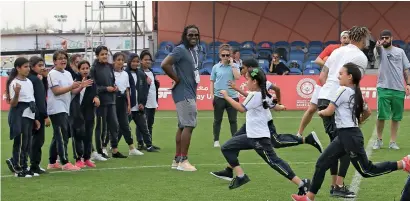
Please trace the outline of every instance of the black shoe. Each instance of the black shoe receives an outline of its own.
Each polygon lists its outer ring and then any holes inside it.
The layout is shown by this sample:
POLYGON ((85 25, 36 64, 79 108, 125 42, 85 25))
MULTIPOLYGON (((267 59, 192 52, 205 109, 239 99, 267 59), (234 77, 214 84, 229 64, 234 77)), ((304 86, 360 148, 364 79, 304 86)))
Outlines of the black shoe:
POLYGON ((34 177, 41 176, 37 173, 32 172, 34 171, 28 170, 27 169, 23 171, 26 173, 26 174, 31 176, 34 177))
POLYGON ((304 182, 303 186, 299 187, 299 190, 298 195, 306 195, 310 187, 311 183, 312 182, 308 179, 302 179, 303 184, 304 182))
POLYGON ((14 174, 16 176, 14 177, 27 178, 31 178, 32 176, 28 174, 27 175, 27 171, 20 171, 14 174))
POLYGON ((138 144, 138 145, 137 149, 141 151, 144 150, 148 149, 142 144, 138 144))
POLYGON ((307 144, 309 144, 313 146, 321 153, 323 152, 323 148, 319 139, 314 131, 312 131, 307 137, 306 135, 305 142, 307 144))
POLYGON ((356 196, 356 194, 355 193, 350 191, 348 187, 348 186, 345 185, 341 187, 337 186, 335 186, 333 190, 332 196, 347 198, 355 198, 356 196))
POLYGON ((225 170, 214 172, 210 172, 210 174, 218 178, 229 181, 232 181, 233 177, 233 171, 232 169, 227 167, 227 168, 223 169, 225 170))
POLYGON ((334 186, 332 185, 331 184, 330 191, 330 195, 332 195, 334 190, 334 186))
POLYGON ((34 174, 35 173, 42 175, 40 174, 45 174, 49 173, 47 172, 43 169, 38 166, 36 167, 30 167, 30 172, 31 170, 34 174))
POLYGON ((109 159, 110 158, 107 154, 103 153, 100 153, 100 155, 104 158, 109 159))
POLYGON ((6 163, 8 167, 11 172, 15 173, 16 171, 13 164, 11 159, 7 159, 6 162, 6 163))
POLYGON ((249 182, 250 180, 249 178, 246 174, 241 178, 237 176, 232 180, 229 186, 229 189, 234 189, 239 187, 249 182))
POLYGON ((161 150, 161 148, 157 146, 153 145, 151 146, 158 150, 161 150))
POLYGON ((146 149, 148 153, 149 152, 158 152, 160 151, 153 146, 151 146, 146 149))
POLYGON ((115 153, 112 153, 112 157, 115 158, 127 158, 127 156, 125 156, 119 152, 115 153))

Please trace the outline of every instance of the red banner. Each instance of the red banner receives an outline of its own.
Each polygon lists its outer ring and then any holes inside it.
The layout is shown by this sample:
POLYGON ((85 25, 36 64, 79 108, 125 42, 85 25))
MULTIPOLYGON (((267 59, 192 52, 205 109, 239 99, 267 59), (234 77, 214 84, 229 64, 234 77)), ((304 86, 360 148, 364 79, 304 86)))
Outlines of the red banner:
MULTIPOLYGON (((282 76, 268 75, 267 79, 276 85, 281 88, 282 103, 286 106, 288 110, 305 110, 308 106, 318 76, 298 76, 294 75, 290 76, 282 76)), ((157 77, 161 84, 159 91, 159 110, 175 110, 175 105, 172 97, 172 93, 169 89, 172 85, 172 80, 167 76, 162 75, 157 77)), ((361 82, 361 86, 362 92, 369 106, 373 110, 377 108, 377 90, 376 92, 377 75, 366 75, 361 82)), ((197 102, 198 110, 213 110, 211 93, 209 93, 210 77, 205 75, 201 77, 201 81, 198 87, 197 96, 197 102)), ((9 110, 10 105, 5 102, 5 90, 7 77, 1 77, 1 90, 2 94, 1 109, 3 111, 9 110)), ((243 89, 246 90, 246 85, 245 78, 242 77, 235 83, 243 89)), ((407 96, 405 102, 405 110, 410 110, 410 96, 407 96)), ((240 99, 242 102, 243 98, 241 95, 240 99)))

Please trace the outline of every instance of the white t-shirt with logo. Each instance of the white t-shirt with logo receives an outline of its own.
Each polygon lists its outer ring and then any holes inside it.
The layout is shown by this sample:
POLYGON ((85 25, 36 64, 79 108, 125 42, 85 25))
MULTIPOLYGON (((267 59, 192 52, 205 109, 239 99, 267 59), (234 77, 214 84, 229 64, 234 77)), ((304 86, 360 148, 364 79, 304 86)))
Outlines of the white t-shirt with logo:
POLYGON ((157 108, 158 106, 158 104, 156 98, 156 87, 153 73, 150 71, 146 71, 145 73, 151 80, 152 81, 150 85, 147 99, 146 108, 157 108))
POLYGON ((123 71, 120 72, 114 71, 115 81, 116 86, 117 86, 119 91, 123 94, 125 93, 126 89, 130 87, 129 82, 129 77, 127 72, 123 71))
POLYGON ((245 100, 242 104, 243 106, 246 110, 246 129, 247 137, 250 138, 263 138, 265 137, 270 138, 270 132, 267 124, 268 120, 268 113, 270 113, 269 109, 264 109, 262 103, 262 96, 261 92, 249 92, 248 95, 245 100))
POLYGON ((365 54, 355 45, 349 44, 349 45, 341 47, 333 51, 327 60, 325 66, 329 69, 328 76, 326 82, 320 90, 318 99, 323 99, 330 100, 333 93, 340 87, 338 78, 341 68, 346 64, 351 62, 361 67, 362 77, 364 73, 363 69, 366 69, 368 64, 368 60, 365 54))
MULTIPOLYGON (((11 82, 9 86, 10 99, 13 99, 15 95, 14 87, 15 87, 17 83, 21 85, 21 87, 19 95, 18 102, 24 102, 26 103, 35 102, 34 91, 32 82, 28 79, 22 80, 16 78, 11 81, 11 82)), ((34 114, 28 106, 23 112, 22 116, 31 119, 35 119, 35 112, 34 114)))
POLYGON ((56 96, 52 91, 51 89, 55 87, 67 87, 72 85, 74 81, 73 80, 71 73, 65 70, 61 71, 56 70, 52 69, 49 73, 47 77, 48 83, 49 88, 47 92, 47 111, 48 115, 52 115, 61 113, 65 113, 69 114, 69 111, 71 99, 72 95, 71 96, 71 91, 67 92, 67 93, 56 96))

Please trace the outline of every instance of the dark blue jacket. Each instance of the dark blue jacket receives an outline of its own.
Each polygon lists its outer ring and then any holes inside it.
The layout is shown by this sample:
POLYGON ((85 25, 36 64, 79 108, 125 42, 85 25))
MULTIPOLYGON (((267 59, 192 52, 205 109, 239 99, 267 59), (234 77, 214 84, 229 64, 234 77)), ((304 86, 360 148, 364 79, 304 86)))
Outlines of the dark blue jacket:
POLYGON ((137 75, 138 83, 135 83, 131 73, 133 71, 131 68, 131 63, 132 59, 138 56, 137 54, 130 54, 129 57, 126 70, 124 70, 128 73, 129 77, 130 89, 130 96, 131 108, 135 106, 138 101, 138 104, 142 104, 145 107, 147 100, 148 93, 149 89, 149 86, 147 82, 147 75, 139 68, 135 71, 137 75), (138 94, 138 100, 135 99, 135 96, 137 92, 138 94))
POLYGON ((22 129, 21 131, 22 125, 23 113, 26 108, 31 107, 32 111, 36 113, 36 119, 38 119, 38 113, 36 108, 36 104, 33 102, 28 103, 26 102, 18 102, 18 103, 15 107, 11 107, 9 113, 8 118, 8 122, 10 129, 10 140, 12 140, 16 137, 22 133, 22 129))
POLYGON ((47 89, 45 83, 44 85, 44 80, 48 80, 47 79, 46 77, 41 80, 37 77, 38 74, 33 71, 31 71, 28 77, 28 79, 32 82, 34 91, 34 95, 37 108, 39 114, 37 116, 36 120, 39 120, 44 119, 48 117, 47 113, 46 102, 46 95, 47 97, 46 91, 47 89))

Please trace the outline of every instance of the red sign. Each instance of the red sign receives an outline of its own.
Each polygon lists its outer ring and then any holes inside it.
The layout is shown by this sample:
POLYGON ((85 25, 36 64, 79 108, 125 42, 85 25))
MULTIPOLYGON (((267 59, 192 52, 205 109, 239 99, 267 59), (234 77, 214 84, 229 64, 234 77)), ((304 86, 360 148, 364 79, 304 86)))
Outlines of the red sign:
MULTIPOLYGON (((288 110, 304 110, 308 107, 314 88, 318 76, 305 76, 303 75, 299 76, 295 75, 289 76, 282 76, 268 75, 267 79, 276 85, 281 88, 281 93, 282 103, 286 106, 288 110)), ((175 104, 172 98, 172 93, 169 89, 172 85, 172 80, 167 76, 161 75, 157 77, 161 84, 161 88, 159 88, 159 110, 175 110, 175 104)), ((361 82, 361 87, 363 95, 370 108, 374 110, 377 108, 377 92, 376 87, 377 79, 377 75, 366 75, 361 82)), ((197 91, 197 104, 198 110, 213 110, 212 97, 209 91, 210 80, 210 76, 203 75, 197 91)), ((5 102, 5 93, 7 77, 1 77, 1 90, 2 94, 1 109, 3 111, 9 110, 10 105, 5 102)), ((246 79, 242 77, 235 83, 243 89, 246 90, 246 79)), ((410 110, 410 96, 407 96, 405 102, 405 110, 410 110)), ((242 101, 244 97, 240 96, 240 101, 242 101)))

